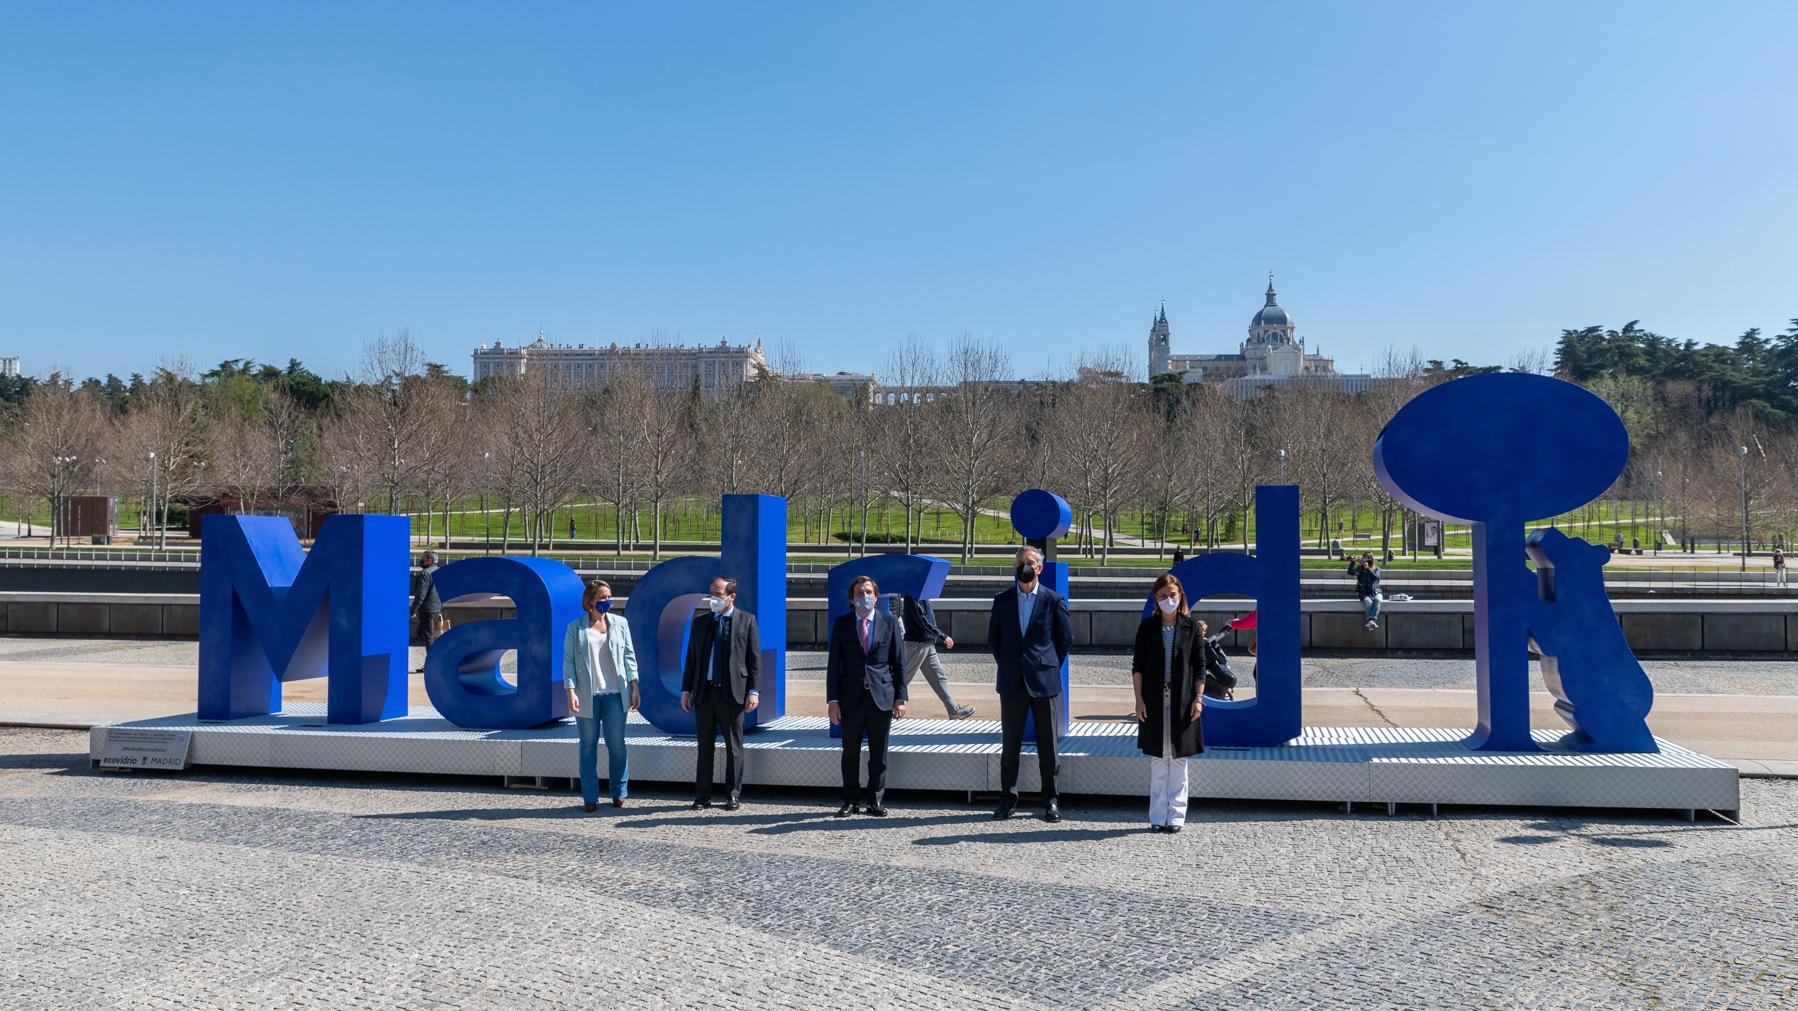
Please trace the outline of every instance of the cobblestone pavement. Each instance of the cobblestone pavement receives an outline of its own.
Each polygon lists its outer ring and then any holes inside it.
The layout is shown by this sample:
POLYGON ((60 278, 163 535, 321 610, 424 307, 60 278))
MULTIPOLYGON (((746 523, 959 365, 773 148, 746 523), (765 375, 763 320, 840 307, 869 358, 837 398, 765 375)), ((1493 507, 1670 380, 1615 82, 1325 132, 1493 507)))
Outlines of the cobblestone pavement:
POLYGON ((642 792, 628 808, 583 815, 571 793, 506 790, 485 781, 390 777, 99 773, 88 770, 83 733, 0 727, 0 1007, 115 1007, 1144 1008, 1315 1007, 1793 1007, 1798 996, 1798 781, 1744 781, 1742 826, 1596 813, 1444 812, 1444 816, 1352 814, 1324 805, 1199 805, 1181 836, 1148 835, 1140 805, 1073 800, 1060 826, 1025 817, 994 824, 983 808, 924 794, 898 797, 890 819, 835 819, 823 794, 752 792, 741 812, 692 812, 675 792, 642 792))
MULTIPOLYGON (((1473 689, 1476 683, 1472 658, 1305 657, 1304 684, 1309 687, 1473 689)), ((1798 660, 1757 659, 1753 660, 1650 660, 1642 661, 1659 694, 1798 695, 1798 660)), ((0 636, 0 660, 194 667, 197 663, 197 642, 181 640, 77 639, 0 636)), ((1129 657, 1118 654, 1076 653, 1070 675, 1074 685, 1129 685, 1129 657)), ((981 650, 966 649, 943 654, 947 674, 953 682, 989 683, 993 676, 990 656, 981 650)), ((788 675, 797 680, 823 680, 825 657, 823 652, 791 651, 788 655, 788 675)), ((1240 674, 1253 665, 1252 657, 1235 657, 1240 674)), ((423 650, 414 646, 411 667, 422 666, 423 650)), ((1542 691, 1539 667, 1532 663, 1532 682, 1542 691)))

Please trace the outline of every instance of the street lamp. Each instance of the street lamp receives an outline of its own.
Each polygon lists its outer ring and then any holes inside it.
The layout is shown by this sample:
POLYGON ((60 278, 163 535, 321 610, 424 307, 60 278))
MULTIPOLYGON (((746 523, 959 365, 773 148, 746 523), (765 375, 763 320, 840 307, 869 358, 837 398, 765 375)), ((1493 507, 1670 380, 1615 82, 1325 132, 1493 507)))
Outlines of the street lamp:
POLYGON ((1740 561, 1740 571, 1745 572, 1749 549, 1748 518, 1748 496, 1746 480, 1746 470, 1748 451, 1747 446, 1739 446, 1738 451, 1740 466, 1741 525, 1742 554, 1740 561))
MULTIPOLYGON (((158 473, 156 461, 156 453, 152 451, 147 453, 147 458, 151 471, 152 483, 150 500, 149 521, 152 526, 152 531, 159 531, 160 527, 156 525, 156 513, 158 502, 158 473)), ((140 529, 140 535, 145 532, 140 529)), ((157 547, 161 546, 159 542, 157 547)))
POLYGON ((491 534, 490 515, 488 507, 491 483, 491 451, 483 451, 482 456, 484 468, 484 480, 481 509, 485 536, 484 554, 491 554, 491 534))
POLYGON ((1286 466, 1287 450, 1280 447, 1277 451, 1279 462, 1279 480, 1283 485, 1286 481, 1286 466))
POLYGON ((861 554, 864 558, 867 553, 868 517, 869 508, 868 497, 868 480, 867 463, 865 450, 858 450, 858 457, 861 467, 862 484, 861 495, 862 502, 861 539, 861 554))
POLYGON ((1658 557, 1660 544, 1664 536, 1665 513, 1663 474, 1658 469, 1655 473, 1656 483, 1655 487, 1656 495, 1656 500, 1654 504, 1655 518, 1651 528, 1651 536, 1654 555, 1658 557))
POLYGON ((67 527, 67 518, 64 514, 64 497, 65 473, 64 468, 76 462, 79 457, 72 455, 53 455, 52 518, 50 539, 51 547, 55 546, 57 534, 61 533, 66 544, 70 543, 67 527))

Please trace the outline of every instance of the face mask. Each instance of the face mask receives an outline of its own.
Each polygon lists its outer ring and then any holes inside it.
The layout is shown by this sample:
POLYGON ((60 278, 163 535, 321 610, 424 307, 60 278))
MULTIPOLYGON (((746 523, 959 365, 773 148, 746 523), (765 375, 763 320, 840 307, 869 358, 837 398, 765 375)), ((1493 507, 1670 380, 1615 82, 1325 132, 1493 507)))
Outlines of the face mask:
POLYGON ((856 602, 856 608, 864 613, 871 612, 875 606, 876 598, 872 595, 864 595, 859 596, 856 602))
POLYGON ((611 598, 606 598, 595 602, 592 608, 594 612, 601 614, 609 613, 612 607, 612 602, 611 598))
POLYGON ((1027 564, 1020 564, 1016 570, 1016 575, 1018 583, 1027 584, 1032 582, 1036 579, 1036 574, 1034 566, 1027 564))
POLYGON ((707 602, 710 609, 714 614, 721 614, 726 611, 729 605, 725 598, 721 597, 708 597, 707 602))
POLYGON ((1158 598, 1157 603, 1162 612, 1170 614, 1176 612, 1178 605, 1178 598, 1158 598))

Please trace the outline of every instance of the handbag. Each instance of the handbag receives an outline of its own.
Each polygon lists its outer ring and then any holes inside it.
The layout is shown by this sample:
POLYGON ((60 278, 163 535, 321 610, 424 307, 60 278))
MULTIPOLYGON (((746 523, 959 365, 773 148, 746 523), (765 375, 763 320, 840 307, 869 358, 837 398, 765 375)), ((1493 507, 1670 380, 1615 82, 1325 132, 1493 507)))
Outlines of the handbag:
POLYGON ((450 623, 446 615, 438 611, 430 616, 431 635, 435 638, 440 637, 450 629, 450 623))

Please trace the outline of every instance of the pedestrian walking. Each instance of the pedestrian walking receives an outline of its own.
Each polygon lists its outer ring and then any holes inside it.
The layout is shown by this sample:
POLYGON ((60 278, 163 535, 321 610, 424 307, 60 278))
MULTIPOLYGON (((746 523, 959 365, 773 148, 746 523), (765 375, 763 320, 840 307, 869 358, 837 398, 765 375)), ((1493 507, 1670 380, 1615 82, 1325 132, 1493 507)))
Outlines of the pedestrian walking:
POLYGON ((1776 547, 1772 554, 1772 560, 1776 586, 1787 586, 1787 570, 1786 555, 1782 548, 1776 547))
MULTIPOLYGON (((411 589, 410 617, 413 625, 415 638, 428 650, 438 636, 447 630, 448 624, 443 614, 442 603, 433 579, 439 569, 434 553, 427 551, 420 558, 420 571, 414 576, 411 589)), ((413 672, 423 672, 422 665, 413 672)))
POLYGON ((899 606, 893 610, 899 618, 902 631, 904 659, 904 680, 907 691, 913 678, 922 670, 928 683, 944 706, 950 720, 960 720, 972 717, 977 712, 974 707, 957 703, 948 686, 938 650, 954 649, 954 639, 942 631, 937 622, 930 601, 905 595, 897 595, 899 606))

